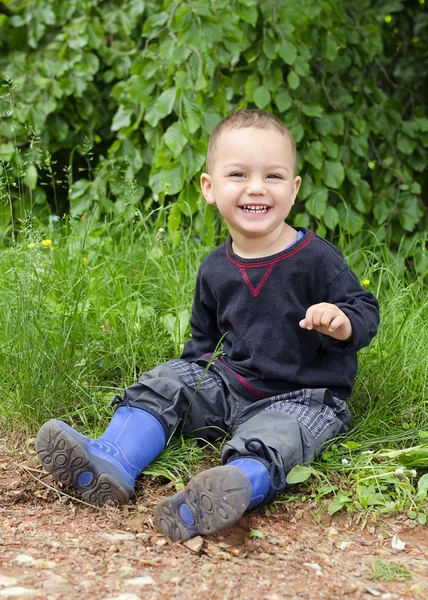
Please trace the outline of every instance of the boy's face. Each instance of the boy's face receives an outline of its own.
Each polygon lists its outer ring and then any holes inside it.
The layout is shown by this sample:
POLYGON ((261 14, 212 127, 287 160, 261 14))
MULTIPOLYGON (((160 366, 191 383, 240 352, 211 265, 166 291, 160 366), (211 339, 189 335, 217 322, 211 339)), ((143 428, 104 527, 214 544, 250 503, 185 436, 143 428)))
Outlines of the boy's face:
POLYGON ((237 234, 247 238, 274 237, 283 231, 284 223, 293 205, 302 179, 294 176, 294 163, 292 151, 289 142, 280 132, 273 128, 264 129, 250 127, 237 129, 227 129, 221 133, 215 148, 210 175, 205 173, 201 177, 202 191, 208 203, 217 205, 218 209, 226 221, 230 232, 234 240, 237 234))

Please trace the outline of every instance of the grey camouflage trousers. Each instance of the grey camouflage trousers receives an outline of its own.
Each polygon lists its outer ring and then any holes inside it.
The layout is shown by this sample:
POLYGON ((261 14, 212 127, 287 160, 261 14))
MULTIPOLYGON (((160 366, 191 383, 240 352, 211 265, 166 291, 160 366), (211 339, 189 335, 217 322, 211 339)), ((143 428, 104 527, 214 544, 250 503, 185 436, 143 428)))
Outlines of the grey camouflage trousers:
POLYGON ((221 439, 228 435, 232 437, 224 444, 221 463, 225 464, 238 457, 247 456, 258 459, 271 470, 272 489, 266 501, 272 500, 278 490, 285 487, 285 475, 296 465, 311 462, 320 454, 326 442, 347 430, 351 414, 345 402, 334 397, 328 389, 305 389, 255 401, 251 401, 238 393, 224 380, 214 363, 207 369, 197 364, 178 359, 165 363, 142 375, 138 382, 127 388, 119 405, 135 406, 149 412, 159 420, 163 426, 168 442, 177 431, 186 435, 212 441, 221 439))

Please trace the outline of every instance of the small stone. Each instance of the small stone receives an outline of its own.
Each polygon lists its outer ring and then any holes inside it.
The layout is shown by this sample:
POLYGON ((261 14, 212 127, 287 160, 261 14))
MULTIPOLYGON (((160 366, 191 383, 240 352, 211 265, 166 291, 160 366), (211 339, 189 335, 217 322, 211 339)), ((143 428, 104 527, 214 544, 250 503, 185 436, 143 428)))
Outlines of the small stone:
POLYGON ((373 596, 378 597, 381 595, 381 592, 375 588, 367 586, 365 586, 365 590, 370 594, 373 596))
POLYGON ((0 598, 24 598, 33 596, 40 593, 40 590, 27 588, 18 586, 14 587, 5 588, 0 591, 0 598))
POLYGON ((42 582, 42 588, 50 593, 64 593, 62 594, 68 593, 72 597, 74 589, 70 584, 67 579, 59 575, 54 574, 48 579, 42 582))
POLYGON ((391 545, 393 549, 401 551, 405 549, 406 543, 399 538, 398 534, 394 534, 391 541, 391 545))
POLYGON ((199 554, 203 546, 203 542, 204 542, 203 538, 201 536, 197 536, 183 543, 183 547, 184 546, 192 552, 196 554, 199 554))
POLYGON ((1 575, 0 576, 0 587, 8 587, 15 586, 18 582, 19 581, 15 578, 7 576, 1 575))
POLYGON ((117 596, 111 596, 103 598, 102 600, 141 600, 140 596, 137 595, 133 593, 123 593, 117 596))
POLYGON ((327 533, 328 535, 333 537, 334 536, 338 536, 339 534, 339 532, 335 527, 331 526, 330 526, 327 531, 327 533))
POLYGON ((322 571, 321 566, 317 563, 312 562, 310 563, 305 563, 307 562, 303 563, 303 566, 311 569, 315 571, 322 571))
POLYGON ((42 570, 53 570, 56 568, 57 564, 53 561, 51 561, 43 559, 38 559, 34 564, 35 568, 42 570))
POLYGON ((135 540, 136 538, 135 534, 131 533, 123 533, 109 534, 105 533, 107 534, 103 534, 103 537, 111 541, 115 542, 124 541, 135 540))
POLYGON ((13 562, 19 565, 30 567, 30 566, 34 566, 36 563, 36 559, 30 555, 22 554, 18 554, 15 558, 13 562))
POLYGON ((337 546, 342 552, 346 551, 350 546, 354 544, 354 542, 346 541, 342 541, 338 543, 337 546))
POLYGON ((164 571, 159 579, 163 582, 170 582, 175 584, 179 584, 184 578, 185 580, 185 575, 179 572, 175 571, 164 571))
POLYGON ((161 547, 165 546, 168 542, 169 541, 165 538, 161 538, 157 540, 156 541, 156 546, 161 547))
POLYGON ((130 585, 141 586, 153 585, 156 583, 155 582, 151 576, 142 576, 136 578, 130 579, 126 582, 130 584, 130 585))

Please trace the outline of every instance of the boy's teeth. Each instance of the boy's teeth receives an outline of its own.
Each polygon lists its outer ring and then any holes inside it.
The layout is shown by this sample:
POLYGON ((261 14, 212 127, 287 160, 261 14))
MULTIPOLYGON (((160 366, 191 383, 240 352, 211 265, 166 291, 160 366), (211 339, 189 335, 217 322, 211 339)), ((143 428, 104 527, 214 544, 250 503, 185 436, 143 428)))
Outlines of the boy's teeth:
POLYGON ((249 212, 260 213, 267 212, 268 208, 267 206, 262 206, 259 205, 255 206, 244 206, 242 207, 244 211, 249 212))

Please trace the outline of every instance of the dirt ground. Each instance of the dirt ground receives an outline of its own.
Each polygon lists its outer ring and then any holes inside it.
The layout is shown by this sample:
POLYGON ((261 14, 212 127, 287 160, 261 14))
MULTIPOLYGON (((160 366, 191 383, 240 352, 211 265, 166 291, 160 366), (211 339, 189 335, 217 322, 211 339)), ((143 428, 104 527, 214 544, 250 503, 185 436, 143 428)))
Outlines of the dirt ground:
POLYGON ((65 496, 50 477, 42 471, 34 456, 34 445, 16 440, 11 444, 2 439, 0 446, 0 598, 32 598, 36 600, 89 599, 112 600, 154 600, 173 599, 226 600, 374 599, 389 600, 428 599, 428 529, 406 519, 405 515, 378 518, 376 522, 347 515, 330 518, 320 506, 300 503, 281 504, 273 511, 259 511, 244 517, 237 526, 210 538, 196 538, 185 545, 171 542, 156 532, 153 521, 153 508, 160 499, 173 491, 173 487, 147 479, 133 504, 119 508, 111 507, 96 509, 65 496), (370 578, 373 566, 380 562, 390 567, 405 567, 408 579, 398 578, 388 581, 370 578), (251 529, 262 532, 263 538, 250 536, 251 529))

